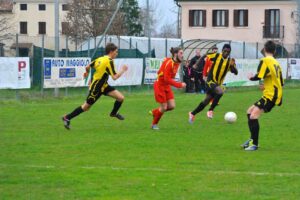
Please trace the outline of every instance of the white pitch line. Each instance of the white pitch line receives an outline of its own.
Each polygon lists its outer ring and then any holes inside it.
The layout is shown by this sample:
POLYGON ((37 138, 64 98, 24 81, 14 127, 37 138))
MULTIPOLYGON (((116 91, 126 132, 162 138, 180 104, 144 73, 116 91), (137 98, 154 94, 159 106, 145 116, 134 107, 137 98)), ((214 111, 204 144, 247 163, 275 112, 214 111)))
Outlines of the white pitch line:
MULTIPOLYGON (((280 172, 265 172, 243 171, 231 171, 223 170, 225 171, 217 170, 208 170, 186 169, 171 169, 163 168, 151 167, 147 168, 147 167, 143 168, 137 167, 125 167, 105 166, 79 166, 74 168, 90 170, 97 169, 105 170, 124 171, 142 171, 163 172, 180 172, 201 173, 208 173, 220 175, 240 175, 261 176, 270 176, 283 177, 287 177, 300 176, 300 173, 280 172)), ((0 168, 3 167, 12 167, 33 168, 54 169, 63 169, 72 168, 70 167, 63 166, 45 165, 26 165, 22 166, 18 165, 0 164, 0 168)))

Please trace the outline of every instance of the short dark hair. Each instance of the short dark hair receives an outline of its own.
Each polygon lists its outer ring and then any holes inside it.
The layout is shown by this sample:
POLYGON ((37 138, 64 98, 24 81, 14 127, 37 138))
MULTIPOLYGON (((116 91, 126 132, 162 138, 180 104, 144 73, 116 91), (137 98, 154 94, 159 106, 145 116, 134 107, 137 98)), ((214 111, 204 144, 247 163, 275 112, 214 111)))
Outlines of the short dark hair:
POLYGON ((231 45, 229 44, 224 44, 224 47, 223 45, 222 51, 226 48, 231 50, 231 45))
POLYGON ((276 43, 270 40, 271 41, 267 41, 264 45, 265 52, 270 53, 274 55, 276 52, 276 43))
POLYGON ((105 53, 107 54, 111 53, 111 52, 116 50, 118 48, 115 44, 111 43, 108 43, 105 48, 105 53))
POLYGON ((183 49, 180 47, 172 47, 170 50, 170 51, 173 57, 174 55, 175 54, 176 54, 181 50, 183 49))

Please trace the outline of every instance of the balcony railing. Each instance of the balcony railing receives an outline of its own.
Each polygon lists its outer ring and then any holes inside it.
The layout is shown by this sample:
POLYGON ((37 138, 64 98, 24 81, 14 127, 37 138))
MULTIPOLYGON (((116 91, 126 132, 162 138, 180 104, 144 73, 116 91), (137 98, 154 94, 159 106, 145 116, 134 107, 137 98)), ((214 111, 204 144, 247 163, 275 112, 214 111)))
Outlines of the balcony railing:
POLYGON ((284 31, 285 27, 283 26, 263 26, 263 38, 270 39, 283 39, 284 37, 285 29, 284 31))

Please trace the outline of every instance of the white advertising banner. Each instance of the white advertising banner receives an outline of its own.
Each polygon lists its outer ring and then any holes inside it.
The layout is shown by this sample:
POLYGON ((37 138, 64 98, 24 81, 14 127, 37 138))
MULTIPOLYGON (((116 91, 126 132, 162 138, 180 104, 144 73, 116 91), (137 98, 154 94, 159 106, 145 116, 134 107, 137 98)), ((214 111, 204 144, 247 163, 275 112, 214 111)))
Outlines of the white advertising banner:
POLYGON ((128 67, 128 71, 123 74, 120 78, 116 80, 112 80, 112 79, 110 76, 108 83, 112 86, 126 86, 137 85, 141 85, 142 81, 143 71, 143 59, 114 59, 115 66, 115 70, 116 72, 120 71, 123 65, 127 65, 128 67))
MULTIPOLYGON (((259 59, 236 59, 236 64, 238 71, 238 75, 236 76, 233 74, 229 72, 226 77, 224 83, 224 85, 229 86, 246 86, 257 85, 260 83, 257 81, 250 81, 248 78, 248 74, 251 73, 255 74, 257 73, 257 69, 259 65, 260 61, 259 59)), ((280 64, 282 68, 283 74, 283 78, 285 79, 287 75, 287 67, 288 69, 287 59, 277 59, 280 64)))
POLYGON ((44 58, 43 62, 44 64, 44 88, 52 88, 75 87, 81 87, 88 86, 89 80, 88 82, 89 78, 84 80, 83 75, 85 72, 85 68, 91 61, 91 59, 87 57, 79 57, 77 58, 44 58))
POLYGON ((0 89, 25 89, 30 88, 31 83, 30 78, 30 65, 29 58, 27 57, 1 57, 0 60, 0 89))
POLYGON ((291 79, 300 79, 300 59, 291 59, 289 61, 290 65, 290 69, 291 75, 290 73, 291 79))
MULTIPOLYGON (((151 58, 147 58, 146 61, 146 66, 145 73, 144 84, 153 84, 157 78, 157 73, 164 59, 151 58)), ((178 81, 180 80, 179 71, 178 72, 176 75, 175 80, 178 81)))

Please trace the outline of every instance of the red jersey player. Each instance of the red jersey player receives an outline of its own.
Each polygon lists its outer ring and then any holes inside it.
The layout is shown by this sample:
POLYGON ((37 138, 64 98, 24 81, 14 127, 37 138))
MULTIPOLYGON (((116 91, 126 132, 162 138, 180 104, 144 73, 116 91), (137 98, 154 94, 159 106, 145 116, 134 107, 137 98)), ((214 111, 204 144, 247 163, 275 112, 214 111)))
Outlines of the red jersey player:
POLYGON ((178 70, 183 59, 183 51, 181 48, 177 47, 175 48, 171 48, 170 53, 171 51, 172 57, 173 58, 166 58, 162 64, 157 74, 158 74, 158 79, 155 81, 154 86, 154 93, 156 101, 160 104, 160 106, 154 110, 150 111, 150 113, 153 117, 152 128, 154 130, 159 130, 158 123, 164 113, 165 112, 173 110, 175 107, 175 102, 174 95, 172 91, 171 86, 173 86, 177 88, 182 88, 186 87, 186 84, 182 82, 178 82, 174 80, 175 77, 178 70))

